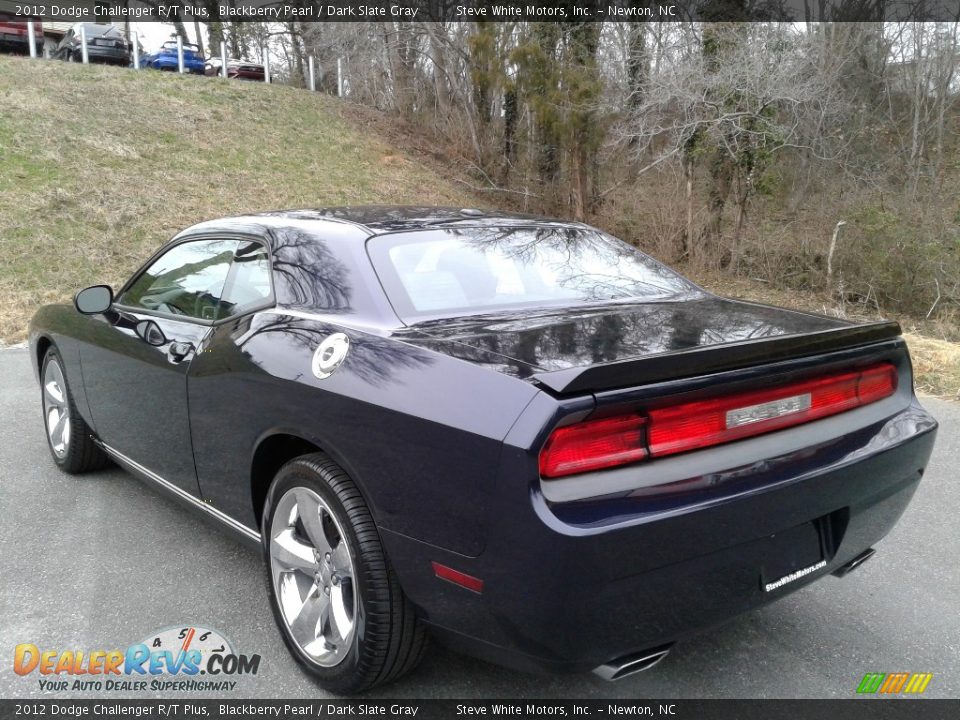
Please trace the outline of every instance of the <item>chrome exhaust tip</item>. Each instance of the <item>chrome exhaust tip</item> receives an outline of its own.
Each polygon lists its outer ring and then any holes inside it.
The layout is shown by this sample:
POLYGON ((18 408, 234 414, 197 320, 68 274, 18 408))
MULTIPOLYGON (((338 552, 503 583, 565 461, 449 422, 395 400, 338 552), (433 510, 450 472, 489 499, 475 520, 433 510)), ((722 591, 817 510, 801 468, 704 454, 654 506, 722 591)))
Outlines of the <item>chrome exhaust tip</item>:
POLYGON ((621 657, 594 669, 593 673, 607 681, 615 681, 634 674, 650 669, 656 665, 668 655, 671 649, 672 645, 621 657))
POLYGON ((831 573, 834 577, 843 577, 859 567, 875 555, 876 551, 872 548, 869 548, 845 564, 841 566, 831 573))

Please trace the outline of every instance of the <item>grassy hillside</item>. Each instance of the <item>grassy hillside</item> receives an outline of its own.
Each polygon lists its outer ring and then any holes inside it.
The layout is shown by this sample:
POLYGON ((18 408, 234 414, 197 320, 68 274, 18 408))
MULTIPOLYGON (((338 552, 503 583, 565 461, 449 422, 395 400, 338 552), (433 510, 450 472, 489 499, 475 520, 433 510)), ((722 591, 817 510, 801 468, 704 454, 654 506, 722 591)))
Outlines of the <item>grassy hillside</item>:
MULTIPOLYGON (((284 87, 162 73, 29 60, 0 55, 0 338, 0 343, 24 340, 28 319, 39 304, 68 298, 78 289, 98 281, 118 285, 145 257, 178 230, 201 219, 258 210, 376 202, 478 206, 490 202, 469 194, 457 180, 455 163, 415 149, 420 141, 371 111, 327 96, 284 87)), ((954 398, 960 389, 960 351, 957 344, 930 337, 910 336, 920 389, 954 398)), ((701 277, 714 292, 822 311, 817 298, 784 292, 772 297, 766 285, 701 277)))
POLYGON ((95 66, 84 66, 0 56, 0 294, 0 341, 23 340, 28 318, 38 304, 70 296, 75 290, 97 281, 117 284, 175 231, 199 220, 249 211, 341 204, 390 203, 473 205, 479 203, 426 158, 408 156, 369 126, 380 124, 370 111, 321 95, 285 87, 95 66))

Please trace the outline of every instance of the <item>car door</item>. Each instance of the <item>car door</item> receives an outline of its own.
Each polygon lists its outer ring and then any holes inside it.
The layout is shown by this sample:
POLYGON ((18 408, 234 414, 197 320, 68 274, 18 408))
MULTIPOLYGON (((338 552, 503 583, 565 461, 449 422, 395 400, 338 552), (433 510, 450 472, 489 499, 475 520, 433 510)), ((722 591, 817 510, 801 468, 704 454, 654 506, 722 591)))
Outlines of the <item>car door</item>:
POLYGON ((263 430, 260 414, 265 397, 261 392, 260 373, 243 350, 241 338, 249 331, 254 315, 275 304, 270 254, 265 243, 250 238, 240 242, 221 299, 218 320, 204 344, 204 350, 191 366, 188 387, 192 441, 199 484, 205 503, 243 522, 250 522, 245 513, 250 507, 236 491, 237 477, 248 477, 250 458, 258 436, 263 430))
POLYGON ((110 313, 93 318, 89 342, 80 348, 84 384, 96 433, 108 448, 188 493, 199 496, 193 456, 187 398, 187 373, 193 360, 218 317, 221 296, 239 243, 236 239, 206 238, 182 241, 162 251, 149 262, 119 294, 110 313), (141 321, 151 321, 156 327, 145 331, 141 321))

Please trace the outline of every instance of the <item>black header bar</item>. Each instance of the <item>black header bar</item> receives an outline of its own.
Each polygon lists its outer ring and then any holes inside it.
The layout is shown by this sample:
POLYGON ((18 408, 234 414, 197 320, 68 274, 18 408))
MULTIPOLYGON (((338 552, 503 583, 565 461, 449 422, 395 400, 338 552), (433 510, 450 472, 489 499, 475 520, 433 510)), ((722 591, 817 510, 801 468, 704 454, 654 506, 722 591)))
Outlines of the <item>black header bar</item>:
POLYGON ((178 19, 182 21, 300 22, 515 22, 519 21, 576 22, 622 21, 637 22, 716 21, 776 21, 799 22, 830 21, 857 22, 910 21, 960 21, 960 0, 501 0, 280 0, 227 0, 174 2, 133 0, 90 0, 22 2, 15 0, 0 0, 0 11, 47 21, 91 22, 104 21, 168 22, 178 19))

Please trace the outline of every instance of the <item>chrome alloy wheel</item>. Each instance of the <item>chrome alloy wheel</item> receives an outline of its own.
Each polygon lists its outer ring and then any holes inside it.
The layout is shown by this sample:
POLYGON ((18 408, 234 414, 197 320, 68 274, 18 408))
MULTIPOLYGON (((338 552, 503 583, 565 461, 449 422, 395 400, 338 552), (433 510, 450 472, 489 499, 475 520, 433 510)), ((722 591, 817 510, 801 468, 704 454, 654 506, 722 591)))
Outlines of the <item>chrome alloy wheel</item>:
POLYGON ((355 568, 342 527, 322 498, 310 489, 295 486, 279 499, 270 530, 270 561, 273 586, 282 616, 292 638, 309 659, 324 667, 332 667, 344 660, 352 644, 357 617, 358 599, 355 584, 355 568))
POLYGON ((69 450, 70 430, 70 415, 63 372, 57 360, 52 360, 47 363, 44 371, 43 384, 43 410, 50 446, 58 459, 66 458, 69 450))

